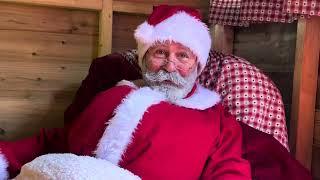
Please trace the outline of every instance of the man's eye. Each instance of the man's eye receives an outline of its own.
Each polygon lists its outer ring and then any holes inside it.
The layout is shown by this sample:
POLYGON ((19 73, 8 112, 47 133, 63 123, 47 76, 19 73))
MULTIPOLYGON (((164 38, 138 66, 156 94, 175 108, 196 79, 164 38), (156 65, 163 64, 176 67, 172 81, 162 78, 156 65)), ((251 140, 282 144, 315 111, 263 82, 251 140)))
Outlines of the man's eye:
POLYGON ((156 53, 159 54, 165 54, 165 51, 163 50, 156 50, 156 53))
POLYGON ((156 57, 157 56, 165 57, 166 55, 166 51, 162 50, 156 50, 155 53, 156 57))
POLYGON ((179 53, 176 55, 180 58, 189 58, 188 54, 186 53, 179 53))

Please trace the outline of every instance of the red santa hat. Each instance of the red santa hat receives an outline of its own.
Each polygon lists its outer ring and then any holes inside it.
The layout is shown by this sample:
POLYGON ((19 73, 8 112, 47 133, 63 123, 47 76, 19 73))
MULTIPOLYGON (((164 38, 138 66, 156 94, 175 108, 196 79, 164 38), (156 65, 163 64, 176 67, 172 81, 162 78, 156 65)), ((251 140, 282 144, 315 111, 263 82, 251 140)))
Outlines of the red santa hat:
POLYGON ((135 31, 134 36, 137 42, 138 46, 138 50, 139 64, 142 68, 142 61, 145 54, 150 47, 156 42, 163 42, 168 40, 176 42, 181 44, 189 48, 197 57, 200 67, 198 74, 202 71, 206 64, 211 46, 211 39, 208 27, 201 20, 201 16, 199 12, 195 9, 183 6, 177 6, 161 5, 153 8, 153 12, 152 13, 145 22, 138 26, 135 31))

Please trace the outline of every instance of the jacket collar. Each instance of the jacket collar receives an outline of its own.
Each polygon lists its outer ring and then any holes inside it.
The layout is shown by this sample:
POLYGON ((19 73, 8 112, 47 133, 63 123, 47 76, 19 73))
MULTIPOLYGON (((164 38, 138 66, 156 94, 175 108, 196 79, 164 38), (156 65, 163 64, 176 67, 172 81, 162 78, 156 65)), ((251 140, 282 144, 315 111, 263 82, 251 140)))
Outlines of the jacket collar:
MULTIPOLYGON (((221 101, 220 95, 214 91, 208 89, 198 84, 195 84, 191 91, 185 98, 177 100, 176 102, 171 102, 174 104, 183 107, 187 108, 200 110, 204 110, 211 107, 215 105, 221 101)), ((143 80, 137 80, 132 82, 126 80, 122 80, 117 84, 118 86, 125 85, 129 86, 136 90, 140 90, 138 89, 145 86, 144 85, 143 80)), ((154 93, 160 93, 155 91, 154 93)), ((165 98, 164 101, 166 101, 165 98)))

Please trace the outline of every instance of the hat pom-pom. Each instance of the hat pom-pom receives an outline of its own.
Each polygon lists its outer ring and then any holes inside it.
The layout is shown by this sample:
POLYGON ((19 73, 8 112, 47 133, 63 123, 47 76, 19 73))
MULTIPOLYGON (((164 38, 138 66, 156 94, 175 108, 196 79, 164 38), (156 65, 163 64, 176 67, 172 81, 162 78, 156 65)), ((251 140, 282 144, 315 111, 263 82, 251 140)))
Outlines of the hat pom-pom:
POLYGON ((153 41, 152 36, 153 38, 154 27, 146 22, 145 22, 138 26, 138 27, 135 31, 134 35, 136 40, 138 40, 143 43, 152 43, 153 41))

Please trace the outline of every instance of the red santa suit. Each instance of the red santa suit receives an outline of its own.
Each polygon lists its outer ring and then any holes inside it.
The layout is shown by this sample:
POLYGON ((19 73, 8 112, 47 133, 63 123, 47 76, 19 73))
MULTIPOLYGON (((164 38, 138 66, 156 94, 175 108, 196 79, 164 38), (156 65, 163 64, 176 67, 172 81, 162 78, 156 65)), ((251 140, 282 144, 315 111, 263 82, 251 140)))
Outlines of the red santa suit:
POLYGON ((16 142, 0 142, 1 153, 0 157, 0 177, 5 178, 7 169, 12 177, 18 173, 22 165, 32 160, 37 156, 48 153, 73 153, 79 155, 87 155, 107 160, 121 167, 146 180, 167 179, 250 179, 250 167, 248 162, 241 158, 241 149, 242 139, 241 128, 234 118, 227 113, 220 103, 219 95, 198 85, 192 91, 187 98, 181 99, 174 103, 167 101, 163 94, 148 87, 137 88, 127 81, 120 85, 98 94, 86 109, 73 122, 63 129, 57 129, 49 131, 43 130, 40 135, 16 142))

